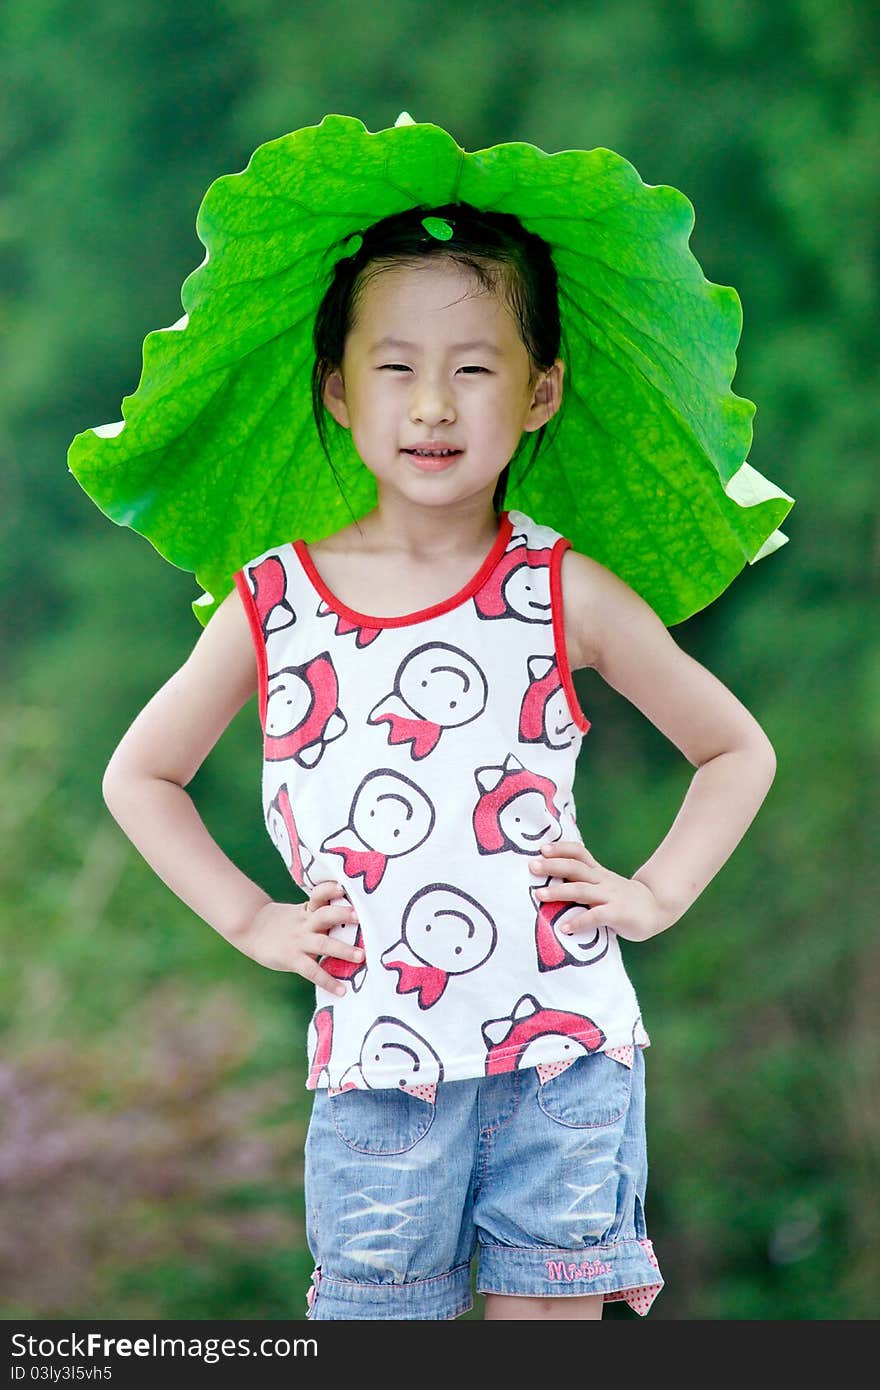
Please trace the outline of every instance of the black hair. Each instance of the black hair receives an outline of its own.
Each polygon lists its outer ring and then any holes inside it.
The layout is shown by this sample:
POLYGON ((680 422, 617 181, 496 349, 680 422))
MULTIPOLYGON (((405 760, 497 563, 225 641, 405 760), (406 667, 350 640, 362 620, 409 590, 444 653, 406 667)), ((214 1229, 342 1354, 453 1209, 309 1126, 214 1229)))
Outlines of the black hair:
MULTIPOLYGON (((514 214, 480 210, 465 201, 432 208, 422 205, 385 217, 353 236, 358 249, 337 261, 316 315, 313 332, 312 409, 322 448, 339 485, 327 441, 327 419, 335 423, 323 400, 327 377, 341 365, 347 335, 353 326, 364 287, 373 274, 397 264, 417 266, 429 258, 443 257, 471 271, 485 290, 501 292, 514 315, 530 360, 530 385, 560 357, 562 333, 558 299, 558 279, 550 248, 543 238, 526 230, 514 214), (452 236, 442 241, 423 227, 425 217, 444 219, 452 228, 452 236)), ((523 438, 497 480, 492 507, 497 515, 503 507, 511 465, 518 460, 526 442, 523 438)), ((531 459, 517 481, 523 481, 545 441, 545 433, 551 420, 537 429, 531 459)), ((328 248, 328 255, 353 240, 351 234, 328 248)), ((558 427, 560 411, 554 418, 558 427)))

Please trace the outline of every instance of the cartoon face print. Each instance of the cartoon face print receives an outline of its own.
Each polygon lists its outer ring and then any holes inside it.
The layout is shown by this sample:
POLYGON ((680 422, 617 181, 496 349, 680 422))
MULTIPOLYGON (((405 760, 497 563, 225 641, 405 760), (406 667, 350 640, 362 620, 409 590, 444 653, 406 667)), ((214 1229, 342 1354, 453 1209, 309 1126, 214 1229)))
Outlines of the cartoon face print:
POLYGON ((493 951, 497 938, 497 930, 491 917, 477 901, 463 891, 446 884, 431 884, 415 895, 407 906, 403 922, 402 939, 419 959, 448 973, 465 973, 483 963, 493 951))
POLYGON ((352 877, 362 875, 365 891, 373 892, 383 878, 388 859, 406 855, 424 843, 433 828, 435 817, 434 807, 423 791, 402 774, 386 769, 381 769, 364 777, 354 796, 347 824, 327 837, 321 846, 322 850, 343 856, 345 873, 352 877))
POLYGON ((328 744, 342 735, 347 730, 347 722, 338 705, 338 680, 329 653, 325 652, 300 666, 286 667, 269 675, 264 743, 265 757, 273 761, 292 758, 303 767, 312 768, 319 762, 328 744))
POLYGON ((497 853, 507 850, 533 855, 542 842, 560 839, 562 832, 559 816, 554 803, 557 786, 549 779, 526 769, 514 755, 509 754, 502 766, 490 765, 476 769, 475 777, 481 793, 473 814, 473 824, 478 849, 481 854, 497 853))
POLYGON ((264 639, 268 640, 271 634, 295 623, 296 615, 286 595, 287 576, 282 561, 276 556, 269 556, 258 564, 249 568, 247 572, 264 639))
POLYGON ((498 819, 501 831, 511 847, 525 853, 533 854, 536 848, 547 839, 554 840, 561 838, 561 828, 558 817, 548 809, 544 795, 538 789, 522 791, 500 810, 498 819))
POLYGON ((527 622, 552 623, 550 584, 550 562, 552 550, 548 548, 530 549, 525 535, 519 534, 514 536, 492 573, 474 596, 474 604, 478 616, 483 619, 511 617, 527 622))
POLYGON ((474 720, 484 710, 487 694, 487 683, 481 668, 462 650, 444 643, 432 643, 418 648, 402 663, 397 674, 395 688, 407 705, 418 717, 435 722, 445 728, 459 727, 474 720))
POLYGON ((511 1071, 523 1067, 551 1063, 561 1055, 566 1060, 581 1053, 597 1051, 606 1040, 605 1034, 590 1018, 568 1011, 542 1007, 534 996, 526 994, 520 998, 509 1016, 487 1021, 482 1030, 487 1049, 486 1075, 511 1071))
POLYGON ((549 570, 549 566, 545 564, 534 566, 525 561, 516 566, 509 574, 503 586, 503 595, 508 609, 520 619, 531 622, 547 623, 552 621, 549 570))
POLYGON ((431 643, 418 647, 404 659, 397 671, 393 690, 378 702, 367 719, 372 725, 386 722, 390 725, 388 737, 389 744, 410 742, 412 757, 425 757, 437 744, 443 730, 462 726, 475 720, 485 708, 488 689, 486 679, 478 665, 464 651, 444 643, 431 643))
POLYGON ((562 749, 570 746, 578 736, 578 730, 571 716, 556 662, 551 656, 535 655, 527 659, 529 682, 520 708, 519 733, 520 741, 542 743, 549 747, 562 749))
POLYGON ((363 1040, 359 1064, 345 1072, 340 1081, 341 1088, 352 1082, 371 1089, 393 1085, 422 1097, 433 1099, 436 1087, 443 1077, 443 1066, 439 1057, 427 1041, 407 1025, 390 1016, 382 1016, 370 1027, 363 1040))
POLYGON ((388 856, 397 856, 409 853, 426 840, 433 826, 435 817, 434 808, 426 795, 417 785, 401 774, 388 770, 381 770, 367 776, 359 786, 352 806, 351 825, 362 842, 388 856))
POLYGON ((291 875, 300 886, 304 886, 308 872, 315 860, 308 849, 299 839, 294 818, 287 785, 283 784, 267 809, 266 823, 269 834, 285 863, 291 875))
POLYGON ((562 901, 543 900, 536 897, 536 887, 560 884, 562 880, 548 877, 543 885, 535 884, 529 891, 536 909, 536 945, 539 970, 544 971, 555 969, 565 965, 592 965, 603 959, 609 951, 609 928, 604 925, 579 929, 569 936, 561 929, 583 910, 580 905, 562 901))
POLYGON ((570 713, 567 701, 560 685, 544 705, 544 740, 550 747, 559 748, 568 747, 575 741, 578 731, 570 713))
POLYGON ((269 683, 266 722, 266 733, 273 738, 279 738, 289 733, 304 720, 312 704, 313 692, 296 669, 283 669, 271 677, 269 683))
POLYGON ((493 952, 498 937, 494 921, 477 901, 461 890, 447 884, 430 884, 412 897, 405 910, 401 939, 383 953, 381 960, 386 969, 399 971, 396 993, 401 994, 417 991, 420 1008, 428 1008, 442 996, 450 976, 468 973, 484 963, 493 952))

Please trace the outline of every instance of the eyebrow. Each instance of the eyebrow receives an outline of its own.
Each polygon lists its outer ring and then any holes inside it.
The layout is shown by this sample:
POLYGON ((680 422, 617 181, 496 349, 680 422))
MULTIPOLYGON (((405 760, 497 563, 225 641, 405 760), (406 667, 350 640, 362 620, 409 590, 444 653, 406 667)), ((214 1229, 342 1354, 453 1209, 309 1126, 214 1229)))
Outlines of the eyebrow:
MULTIPOLYGON (((498 347, 487 340, 482 339, 454 345, 449 350, 454 352, 478 349, 482 349, 498 356, 503 355, 498 347)), ((375 352, 387 347, 395 347, 417 351, 417 345, 404 340, 400 340, 390 336, 386 336, 372 345, 369 352, 375 352)))

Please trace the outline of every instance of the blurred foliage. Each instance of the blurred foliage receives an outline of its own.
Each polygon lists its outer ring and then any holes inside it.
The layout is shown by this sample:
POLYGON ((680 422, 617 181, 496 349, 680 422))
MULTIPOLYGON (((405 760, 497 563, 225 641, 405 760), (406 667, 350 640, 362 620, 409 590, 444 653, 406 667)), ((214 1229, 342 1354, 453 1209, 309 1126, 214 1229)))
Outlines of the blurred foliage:
POLYGON ((254 1024, 231 988, 216 987, 197 1002, 180 982, 167 977, 127 1010, 125 1027, 97 1030, 94 1040, 80 1034, 34 1044, 0 1066, 0 1095, 5 1110, 0 1160, 7 1221, 0 1236, 0 1276, 9 1292, 4 1317, 62 1316, 99 1308, 121 1318, 151 1317, 163 1303, 169 1316, 225 1318, 231 1305, 239 1317, 289 1317, 288 1296, 277 1277, 279 1270, 305 1287, 310 1269, 303 1251, 303 1221, 290 1202, 290 1175, 297 1172, 304 1133, 289 1121, 284 1071, 276 1064, 272 1074, 260 1074, 260 1053, 254 1024))
MULTIPOLYGON (((100 799, 102 770, 125 727, 196 642, 195 585, 141 539, 103 519, 66 471, 66 448, 75 431, 121 417, 120 399, 137 385, 143 336, 180 317, 179 285, 203 257, 193 226, 200 198, 215 176, 242 168, 257 144, 335 111, 358 116, 373 130, 392 123, 401 109, 445 126, 468 149, 521 138, 549 150, 606 145, 631 159, 646 181, 680 187, 697 209, 691 244, 709 279, 738 288, 745 320, 734 390, 758 403, 751 462, 798 500, 784 527, 791 544, 745 571, 721 600, 673 632, 678 642, 719 676, 756 715, 778 752, 777 780, 743 843, 679 925, 625 956, 648 1024, 649 1227, 667 1283, 651 1318, 873 1318, 880 1286, 878 1053, 877 818, 880 675, 876 429, 877 216, 878 10, 866 1, 622 0, 448 4, 427 35, 422 6, 390 0, 380 8, 336 0, 306 10, 277 0, 154 0, 146 6, 8 0, 0 13, 4 68, 0 128, 6 179, 0 206, 2 648, 0 934, 5 961, 0 1178, 6 1221, 0 1247, 3 1317, 302 1317, 310 1260, 303 1236, 301 1158, 308 1113, 304 1038, 312 991, 300 978, 267 972, 235 952, 171 894, 122 835, 100 799)), ((687 788, 691 767, 636 710, 586 670, 575 681, 591 720, 576 789, 583 838, 602 862, 631 873, 663 838, 687 788)), ((298 897, 261 823, 256 702, 241 712, 189 789, 223 849, 274 897, 298 897)), ((605 1317, 635 1316, 619 1303, 605 1317)))

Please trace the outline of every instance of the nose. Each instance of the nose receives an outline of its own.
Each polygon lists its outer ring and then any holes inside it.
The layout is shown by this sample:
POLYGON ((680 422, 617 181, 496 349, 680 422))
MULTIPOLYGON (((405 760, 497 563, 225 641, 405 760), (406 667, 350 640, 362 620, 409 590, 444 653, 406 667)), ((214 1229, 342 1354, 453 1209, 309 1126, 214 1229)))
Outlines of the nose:
POLYGON ((450 389, 442 381, 423 377, 413 385, 410 406, 410 419, 414 424, 419 423, 430 425, 441 423, 448 423, 455 420, 456 415, 450 389))

